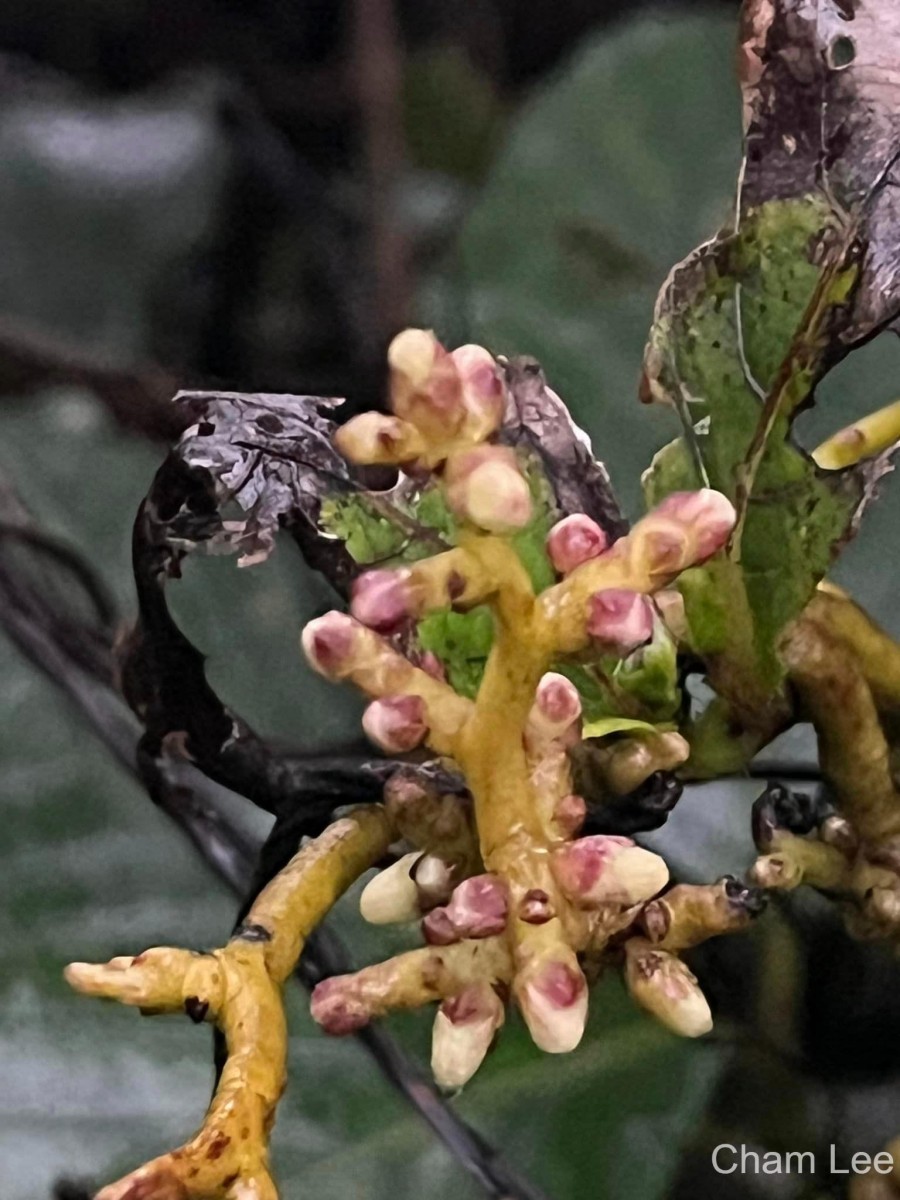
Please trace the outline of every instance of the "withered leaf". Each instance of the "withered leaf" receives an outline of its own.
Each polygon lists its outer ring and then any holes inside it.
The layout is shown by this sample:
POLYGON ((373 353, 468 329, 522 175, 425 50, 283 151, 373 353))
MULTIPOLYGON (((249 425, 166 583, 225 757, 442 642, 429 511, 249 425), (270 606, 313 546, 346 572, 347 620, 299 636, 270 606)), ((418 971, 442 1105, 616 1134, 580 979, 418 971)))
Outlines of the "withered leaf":
POLYGON ((900 11, 883 0, 746 0, 743 11, 740 64, 745 123, 745 153, 734 220, 673 270, 660 295, 645 359, 643 398, 671 403, 681 416, 685 435, 658 455, 644 480, 651 504, 674 489, 708 484, 732 496, 740 518, 726 562, 718 562, 687 588, 690 627, 700 650, 716 657, 722 679, 734 690, 761 694, 776 686, 782 674, 776 651, 780 631, 801 611, 842 545, 851 536, 880 476, 889 468, 886 456, 836 472, 822 472, 791 436, 794 417, 812 402, 816 383, 854 346, 894 321, 900 308, 899 224, 893 173, 900 147, 900 88, 889 66, 900 58, 900 11), (729 644, 720 643, 721 613, 729 610, 729 644))

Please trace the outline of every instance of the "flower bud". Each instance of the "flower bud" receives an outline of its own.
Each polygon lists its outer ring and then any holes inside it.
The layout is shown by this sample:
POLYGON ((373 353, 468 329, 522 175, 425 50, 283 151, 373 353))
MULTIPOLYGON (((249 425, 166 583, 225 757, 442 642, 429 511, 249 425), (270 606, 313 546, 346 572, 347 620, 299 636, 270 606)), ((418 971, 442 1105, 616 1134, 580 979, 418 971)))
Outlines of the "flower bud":
POLYGON ((430 331, 408 329, 396 335, 388 350, 388 360, 391 371, 391 405, 396 416, 412 423, 425 438, 440 440, 448 439, 458 431, 466 416, 459 373, 453 359, 430 331))
POLYGON ((387 811, 396 823, 411 819, 415 820, 417 815, 428 809, 436 799, 436 792, 411 770, 400 768, 391 775, 384 784, 383 797, 387 811))
POLYGON ((353 665, 353 650, 357 627, 352 618, 340 612, 332 611, 308 623, 302 631, 301 644, 308 662, 318 673, 331 680, 340 680, 348 674, 353 665))
POLYGON ((473 441, 483 441, 502 424, 505 402, 505 392, 498 365, 488 350, 480 346, 471 344, 462 346, 451 352, 451 357, 456 368, 462 385, 463 401, 467 412, 466 433, 473 441))
POLYGON ((494 876, 486 874, 465 879, 454 891, 449 904, 444 907, 435 909, 423 920, 423 931, 427 941, 432 944, 448 944, 466 938, 483 938, 501 933, 505 930, 508 911, 506 887, 494 876))
POLYGON ((594 593, 589 602, 587 628, 590 635, 623 656, 652 639, 654 614, 652 603, 646 596, 626 589, 611 588, 594 593))
POLYGON ((554 874, 562 890, 578 907, 589 908, 610 904, 627 907, 647 900, 658 893, 668 882, 669 874, 665 861, 659 856, 638 846, 628 838, 610 835, 592 835, 578 839, 555 850, 551 861, 554 874))
POLYGON ((682 735, 673 731, 618 740, 611 745, 604 767, 605 782, 610 790, 618 795, 628 795, 644 784, 654 774, 660 771, 670 771, 688 760, 691 746, 682 735))
POLYGON ((582 1037, 587 1017, 587 986, 574 953, 570 951, 570 957, 565 960, 546 959, 530 964, 520 975, 516 982, 516 995, 519 1006, 534 1041, 543 1051, 550 1053, 564 1053, 575 1049, 582 1037))
POLYGON ((578 690, 570 680, 561 674, 554 672, 547 672, 541 677, 536 691, 535 700, 528 717, 528 723, 537 732, 548 739, 558 737, 565 733, 580 717, 582 708, 578 690))
POLYGON ((414 865, 412 873, 418 891, 420 911, 426 912, 438 905, 444 904, 450 899, 459 873, 453 865, 433 854, 427 853, 420 856, 418 862, 414 865))
POLYGON ((354 975, 343 975, 327 978, 316 985, 311 995, 310 1010, 312 1017, 329 1035, 342 1036, 358 1030, 370 1022, 371 1016, 358 996, 354 994, 354 975))
POLYGON ((392 373, 401 378, 404 386, 413 390, 420 391, 427 387, 436 358, 443 349, 432 331, 409 328, 397 334, 390 343, 387 354, 388 363, 392 373))
POLYGON ((485 982, 471 984, 458 994, 444 1001, 437 1012, 433 1029, 431 1064, 436 1083, 442 1088, 459 1089, 477 1072, 505 1018, 503 1005, 493 988, 485 982))
POLYGON ((689 527, 695 542, 692 562, 699 563, 710 557, 726 544, 736 522, 736 514, 733 504, 723 493, 705 487, 693 492, 676 492, 668 496, 653 511, 653 515, 664 516, 689 527))
POLYGON ((351 462, 367 465, 408 463, 421 455, 425 449, 421 436, 413 425, 396 417, 374 412, 366 412, 353 417, 335 432, 334 443, 339 452, 351 462))
POLYGON ((582 827, 587 815, 587 806, 584 798, 576 794, 569 794, 557 801, 553 813, 553 819, 561 836, 568 838, 575 837, 582 827))
POLYGON ((822 823, 819 828, 818 833, 820 840, 827 844, 835 847, 848 857, 852 857, 858 850, 859 840, 850 822, 838 814, 830 814, 822 823))
POLYGON ((864 912, 879 923, 895 928, 900 924, 900 892, 894 887, 874 887, 869 892, 864 904, 864 912))
POLYGON ((425 703, 420 696, 412 695, 396 695, 376 699, 365 709, 362 719, 363 730, 373 742, 388 753, 407 753, 420 745, 428 734, 427 711, 425 703))
POLYGON ((749 877, 753 883, 762 888, 791 890, 803 881, 803 870, 801 864, 789 856, 777 853, 757 857, 749 872, 749 877))
POLYGON ((666 588, 654 594, 654 605, 663 623, 676 642, 689 644, 690 632, 686 616, 684 597, 676 588, 666 588))
POLYGON ((407 617, 412 615, 409 579, 409 571, 404 569, 393 570, 375 569, 363 573, 353 582, 351 598, 351 614, 361 623, 373 629, 383 632, 391 632, 407 617))
POLYGON ((573 514, 556 523, 549 532, 546 543, 547 553, 556 571, 566 576, 583 563, 599 556, 608 548, 609 540, 605 532, 598 524, 585 514, 573 514))
POLYGON ((448 505, 457 517, 492 533, 508 533, 524 527, 531 520, 532 508, 530 488, 519 470, 515 454, 509 448, 497 446, 480 446, 472 450, 455 453, 448 460, 444 476, 448 505))
POLYGON ((405 855, 373 877, 361 892, 359 903, 360 915, 369 923, 378 925, 408 922, 418 919, 421 915, 418 890, 414 877, 414 867, 423 854, 417 851, 405 855))
POLYGON ((698 1037, 710 1031, 713 1023, 709 1006, 693 974, 685 964, 673 954, 655 949, 645 941, 635 938, 626 942, 626 983, 633 998, 674 1033, 687 1037, 698 1037))

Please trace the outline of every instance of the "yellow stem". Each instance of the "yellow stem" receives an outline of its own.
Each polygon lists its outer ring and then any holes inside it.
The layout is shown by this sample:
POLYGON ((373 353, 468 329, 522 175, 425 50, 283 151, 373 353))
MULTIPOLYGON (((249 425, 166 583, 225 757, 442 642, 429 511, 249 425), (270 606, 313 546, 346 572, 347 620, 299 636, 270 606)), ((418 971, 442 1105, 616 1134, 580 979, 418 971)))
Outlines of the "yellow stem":
POLYGON ((101 966, 71 963, 65 975, 76 990, 138 1006, 147 1013, 185 1011, 196 1020, 215 1021, 224 1033, 228 1057, 200 1132, 181 1148, 148 1163, 98 1193, 98 1200, 128 1200, 139 1195, 150 1200, 212 1200, 278 1200, 268 1167, 268 1139, 286 1077, 287 1034, 280 987, 298 959, 305 938, 348 885, 385 852, 394 833, 384 811, 372 805, 341 820, 299 852, 258 897, 240 931, 224 948, 202 955, 179 949, 155 948, 133 958, 119 958, 101 966))
POLYGON ((782 655, 806 714, 817 731, 821 768, 837 793, 840 809, 863 840, 878 840, 900 832, 900 803, 892 779, 889 749, 870 688, 853 652, 829 631, 805 616, 793 625, 782 647, 782 655))
POLYGON ((290 975, 301 953, 306 938, 341 895, 367 868, 384 855, 394 835, 391 823, 384 809, 374 805, 355 811, 332 825, 298 852, 290 862, 258 895, 243 926, 264 929, 270 936, 265 948, 266 965, 273 980, 280 984, 290 975))
POLYGON ((882 452, 900 439, 900 401, 896 401, 835 433, 814 450, 812 457, 822 469, 833 470, 853 465, 864 459, 882 452))
POLYGON ((414 598, 415 610, 419 613, 426 613, 452 605, 462 610, 478 605, 490 597, 497 590, 497 577, 484 559, 472 554, 463 546, 458 546, 445 552, 418 562, 408 568, 408 585, 414 598))
POLYGON ((852 651, 857 664, 870 687, 879 711, 900 715, 900 645, 885 631, 857 604, 838 588, 826 583, 821 585, 805 611, 810 617, 837 637, 852 651))

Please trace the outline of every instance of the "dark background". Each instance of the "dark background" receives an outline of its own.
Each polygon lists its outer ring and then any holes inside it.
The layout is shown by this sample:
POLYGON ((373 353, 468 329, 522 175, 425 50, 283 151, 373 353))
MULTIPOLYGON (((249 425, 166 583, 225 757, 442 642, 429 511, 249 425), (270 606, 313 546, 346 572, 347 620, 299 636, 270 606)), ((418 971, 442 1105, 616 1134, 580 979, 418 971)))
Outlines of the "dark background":
MULTIPOLYGON (((628 510, 639 512, 639 473, 675 430, 669 414, 640 409, 635 378, 656 292, 670 266, 725 218, 739 165, 739 108, 732 73, 736 4, 576 0, 255 1, 5 0, 0 22, 0 490, 14 489, 48 530, 73 542, 101 571, 129 612, 129 523, 162 453, 167 397, 180 385, 344 395, 355 409, 380 401, 386 340, 406 323, 432 324, 447 343, 478 339, 497 351, 535 353, 606 461, 628 510)), ((850 944, 824 905, 808 898, 770 912, 753 935, 709 947, 695 964, 717 1012, 716 1033, 701 1044, 679 1042, 633 1010, 614 978, 598 988, 586 1044, 566 1059, 540 1057, 512 1020, 495 1055, 455 1105, 558 1200, 841 1195, 835 1180, 711 1176, 708 1149, 723 1140, 779 1150, 876 1149, 899 1128, 897 973, 884 950, 850 944)), ((234 902, 43 678, 0 641, 0 1077, 0 1198, 44 1200, 61 1174, 103 1181, 174 1144, 196 1126, 209 1093, 208 1038, 184 1022, 152 1021, 69 994, 60 973, 68 959, 102 959, 157 943, 217 944, 229 929, 234 902)), ((284 1198, 477 1197, 477 1188, 391 1091, 356 1043, 320 1037, 299 994, 291 1000, 291 1080, 273 1143, 284 1198)), ((208 656, 212 680, 262 730, 312 749, 353 735, 359 710, 354 699, 309 676, 295 648, 300 624, 328 603, 326 589, 283 547, 264 568, 238 574, 231 559, 196 564, 175 591, 180 620, 208 656)), ((746 781, 695 789, 657 840, 684 877, 708 880, 752 861, 747 805, 760 786, 746 781)), ((897 395, 897 341, 881 337, 835 373, 803 428, 809 442, 897 395)), ((897 489, 891 485, 837 574, 895 631, 897 489)), ((405 937, 362 930, 349 899, 334 917, 360 963, 392 951, 405 937)), ((390 1024, 424 1061, 430 1022, 423 1014, 390 1024)), ((235 801, 234 812, 258 832, 266 823, 235 801)), ((810 757, 802 733, 784 751, 810 757)))

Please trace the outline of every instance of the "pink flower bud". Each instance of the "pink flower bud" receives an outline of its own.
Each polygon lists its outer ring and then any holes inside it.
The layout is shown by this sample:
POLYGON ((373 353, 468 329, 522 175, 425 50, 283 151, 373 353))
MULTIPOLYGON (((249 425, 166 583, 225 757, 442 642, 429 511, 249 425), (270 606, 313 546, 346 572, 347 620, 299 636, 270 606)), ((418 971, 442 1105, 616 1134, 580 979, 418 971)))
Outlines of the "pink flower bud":
POLYGON ((554 567, 560 574, 567 575, 583 563, 599 556, 608 548, 609 540, 602 528, 589 517, 583 514, 573 514, 561 520, 552 527, 548 535, 546 545, 547 552, 554 567))
POLYGON ((503 446, 480 446, 472 450, 453 454, 448 461, 444 476, 448 505, 457 517, 492 533, 510 533, 527 525, 532 515, 531 493, 527 482, 520 472, 514 452, 503 446))
POLYGON ((462 383, 454 360, 430 331, 409 329, 397 335, 388 349, 388 359, 391 370, 391 405, 397 416, 412 423, 424 437, 438 440, 452 437, 460 428, 466 415, 462 392, 462 383))
POLYGON ((695 540, 695 549, 692 562, 701 562, 710 557, 725 545, 735 525, 736 513, 733 504, 724 494, 712 489, 705 488, 692 492, 677 492, 668 496, 653 510, 653 514, 667 517, 689 527, 695 540))
POLYGON ((502 422, 505 404, 505 392, 498 365, 488 350, 478 345, 464 345, 451 352, 451 357, 457 369, 462 385, 464 402, 468 415, 465 432, 474 440, 482 441, 497 429, 502 422))
POLYGON ((357 627, 351 617, 336 611, 332 611, 308 623, 302 631, 301 643, 308 662, 320 674, 332 680, 339 680, 347 675, 353 664, 353 651, 357 627))
POLYGON ((629 653, 652 638, 654 611, 651 601, 645 596, 629 590, 614 588, 598 591, 590 598, 587 627, 589 635, 613 649, 618 653, 629 653))
POLYGON ((587 816, 587 807, 584 798, 576 794, 570 794, 558 800, 553 812, 553 819, 562 837, 570 838, 576 836, 582 827, 587 816))
POLYGON ((421 744, 428 732, 426 704, 421 697, 414 695, 397 695, 376 699, 364 711, 362 722, 363 730, 369 738, 388 753, 407 753, 421 744))
POLYGON ((462 1087, 476 1072, 490 1048, 497 1030, 502 1026, 505 1014, 503 1005, 493 988, 485 982, 471 984, 458 994, 444 1001, 438 1010, 433 1029, 431 1065, 436 1083, 442 1088, 455 1089, 462 1087))
POLYGON ((335 433, 334 444, 343 456, 353 462, 363 464, 401 464, 416 459, 425 449, 422 439, 415 427, 397 417, 374 412, 366 412, 353 417, 335 433))
POLYGON ((575 1049, 582 1037, 587 1017, 587 985, 573 952, 569 961, 547 960, 535 964, 522 972, 516 985, 516 995, 519 1006, 534 1041, 543 1051, 550 1053, 564 1053, 575 1049))
POLYGON ((353 583, 351 601, 351 611, 354 617, 364 625, 382 632, 391 632, 407 617, 411 615, 411 599, 409 583, 409 573, 406 569, 390 570, 377 569, 368 571, 358 577, 353 583))
POLYGON ((709 1006, 693 974, 685 964, 673 954, 655 949, 642 939, 635 938, 626 942, 626 983, 633 998, 674 1033, 688 1037, 697 1037, 709 1032, 713 1024, 709 1006))
POLYGON ((370 1020, 370 1015, 358 996, 354 995, 354 977, 350 974, 326 979, 317 984, 311 995, 310 1010, 312 1017, 323 1029, 326 1033, 337 1036, 343 1036, 364 1027, 370 1020))
POLYGON ((668 868, 661 857, 636 845, 631 839, 610 835, 592 835, 574 841, 553 851, 552 869, 561 888, 572 901, 583 908, 593 908, 605 903, 626 907, 648 900, 668 883, 668 868))
POLYGON ((508 911, 508 902, 505 886, 494 876, 487 874, 464 880, 454 891, 449 904, 445 907, 433 910, 423 921, 423 931, 427 940, 432 944, 447 944, 466 938, 483 938, 501 933, 505 930, 508 911))
POLYGON ((569 729, 580 717, 582 708, 579 694, 574 684, 564 676, 555 672, 547 672, 541 677, 536 692, 535 701, 529 714, 528 722, 531 727, 547 738, 559 737, 569 729))

